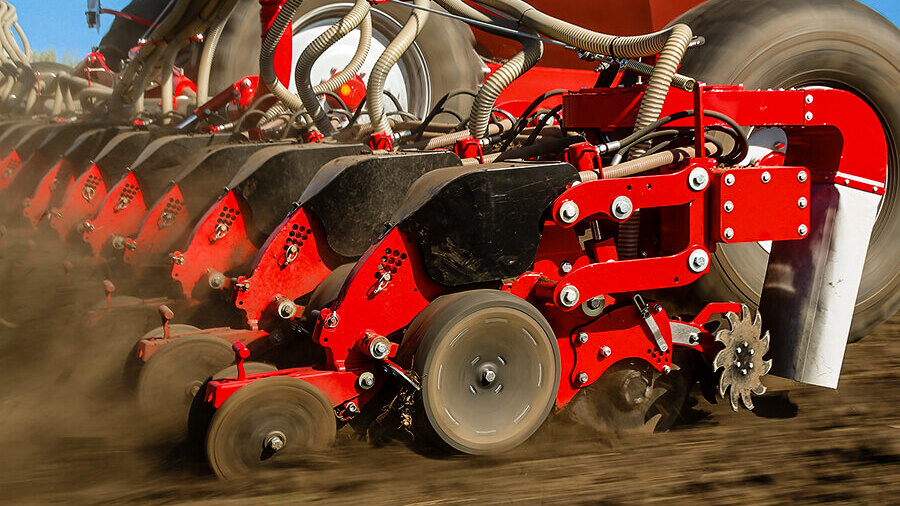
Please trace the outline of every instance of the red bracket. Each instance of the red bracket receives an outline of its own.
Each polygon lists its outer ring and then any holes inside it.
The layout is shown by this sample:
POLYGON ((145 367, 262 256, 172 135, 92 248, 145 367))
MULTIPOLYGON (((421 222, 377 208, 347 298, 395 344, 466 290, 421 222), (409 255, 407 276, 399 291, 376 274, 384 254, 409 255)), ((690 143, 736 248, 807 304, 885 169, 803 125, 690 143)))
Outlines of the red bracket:
POLYGON ((369 141, 370 148, 374 151, 384 150, 389 151, 393 151, 393 139, 392 135, 386 132, 380 132, 371 134, 369 141))
POLYGON ((460 159, 469 158, 477 159, 479 163, 484 163, 483 151, 481 142, 473 137, 469 136, 459 140, 454 144, 454 151, 460 159))
POLYGON ((235 353, 235 362, 237 370, 237 380, 242 381, 246 379, 246 373, 244 365, 244 360, 250 357, 250 350, 243 343, 238 341, 231 346, 235 353))

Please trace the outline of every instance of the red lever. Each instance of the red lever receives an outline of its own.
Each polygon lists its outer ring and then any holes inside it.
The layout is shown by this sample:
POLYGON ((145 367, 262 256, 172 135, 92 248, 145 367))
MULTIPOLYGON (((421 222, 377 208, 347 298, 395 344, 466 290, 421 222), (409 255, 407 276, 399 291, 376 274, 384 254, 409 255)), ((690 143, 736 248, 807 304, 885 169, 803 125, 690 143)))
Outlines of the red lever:
POLYGON ((169 322, 174 316, 174 312, 166 305, 160 305, 158 309, 161 318, 163 329, 163 338, 166 339, 170 338, 169 322))
POLYGON ((241 381, 246 378, 246 374, 244 364, 244 360, 250 356, 250 351, 242 342, 235 342, 232 346, 235 353, 235 361, 238 375, 237 380, 241 381))
POLYGON ((113 306, 112 301, 112 294, 116 288, 114 284, 109 280, 104 280, 103 282, 105 294, 106 296, 108 308, 112 309, 113 306))

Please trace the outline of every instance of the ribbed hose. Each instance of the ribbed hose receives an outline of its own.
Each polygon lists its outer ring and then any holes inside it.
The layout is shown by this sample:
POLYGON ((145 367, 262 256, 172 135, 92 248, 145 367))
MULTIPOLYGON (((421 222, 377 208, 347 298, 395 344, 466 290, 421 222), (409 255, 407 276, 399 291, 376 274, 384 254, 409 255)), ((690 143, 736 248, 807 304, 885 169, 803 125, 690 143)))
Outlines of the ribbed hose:
POLYGON ((304 0, 287 0, 268 30, 260 52, 260 77, 269 90, 292 111, 300 110, 303 105, 300 97, 290 92, 279 80, 274 69, 274 61, 276 49, 286 29, 293 20, 295 13, 304 0))
MULTIPOLYGON (((422 149, 427 150, 431 150, 449 146, 454 144, 458 141, 472 135, 470 131, 459 131, 435 137, 429 140, 422 149)), ((491 123, 486 127, 487 135, 495 135, 503 131, 508 131, 512 126, 512 122, 506 119, 496 123, 491 123)))
MULTIPOLYGON (((384 111, 384 86, 389 71, 413 43, 427 21, 428 15, 427 11, 415 9, 411 14, 409 18, 400 31, 384 51, 375 64, 370 74, 366 98, 369 116, 375 132, 379 133, 392 134, 392 130, 384 111)), ((414 6, 422 8, 431 8, 431 0, 414 0, 414 6)))
POLYGON ((173 90, 173 81, 174 63, 177 56, 184 44, 178 43, 170 43, 164 55, 160 75, 161 105, 162 114, 165 114, 173 110, 174 91, 173 90))
POLYGON ((490 75, 478 92, 472 106, 469 122, 469 131, 474 138, 482 139, 488 136, 488 127, 495 102, 500 93, 511 83, 535 65, 543 55, 543 44, 538 40, 525 38, 520 41, 523 45, 523 50, 516 54, 490 75))
POLYGON ((209 100, 209 90, 210 76, 213 58, 225 27, 235 9, 233 7, 230 11, 224 15, 211 27, 206 36, 200 59, 197 81, 197 106, 201 105, 205 103, 209 100))
POLYGON ((367 0, 358 0, 343 18, 320 35, 309 44, 300 55, 295 74, 295 81, 298 94, 306 111, 312 118, 320 132, 326 135, 333 135, 334 129, 330 120, 322 108, 317 96, 323 92, 322 87, 312 88, 310 75, 313 65, 326 50, 352 31, 366 21, 368 25, 368 35, 361 33, 360 43, 356 53, 347 68, 343 69, 340 78, 344 78, 343 82, 327 90, 332 91, 337 89, 358 72, 366 58, 371 42, 371 26, 370 5, 367 0), (360 59, 360 49, 364 49, 364 53, 360 59))

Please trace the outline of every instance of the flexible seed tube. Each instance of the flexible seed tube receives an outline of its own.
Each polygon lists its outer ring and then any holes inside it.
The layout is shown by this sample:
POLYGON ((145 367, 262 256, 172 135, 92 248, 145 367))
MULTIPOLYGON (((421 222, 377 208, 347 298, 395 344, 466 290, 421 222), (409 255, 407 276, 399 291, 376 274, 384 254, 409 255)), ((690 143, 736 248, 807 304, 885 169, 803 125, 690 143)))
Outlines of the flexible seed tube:
POLYGON ((235 1, 231 7, 221 10, 219 19, 212 25, 207 34, 200 59, 197 82, 197 105, 203 104, 209 100, 209 86, 212 63, 218 44, 225 27, 233 12, 237 2, 235 1))
MULTIPOLYGON (((463 139, 472 134, 468 131, 460 131, 435 137, 427 141, 426 145, 421 149, 428 150, 437 149, 455 144, 458 140, 463 139)), ((487 132, 486 136, 495 135, 503 131, 508 131, 512 126, 512 121, 505 119, 497 123, 490 123, 487 127, 487 132)))
POLYGON ((295 77, 296 87, 303 106, 323 134, 330 135, 334 132, 331 122, 320 105, 317 96, 325 91, 333 91, 337 89, 358 72, 366 58, 371 42, 371 26, 370 5, 367 0, 357 0, 348 13, 337 23, 332 26, 309 44, 300 55, 296 69, 295 77), (311 85, 310 73, 315 62, 326 50, 357 27, 364 23, 368 25, 368 34, 360 33, 360 44, 349 65, 342 70, 339 76, 335 75, 328 86, 322 86, 315 88, 311 85), (338 83, 343 78, 343 82, 338 83))
POLYGON ((260 53, 260 77, 269 90, 290 109, 296 111, 302 107, 302 102, 298 96, 292 93, 279 81, 274 68, 274 61, 276 49, 284 32, 292 21, 295 13, 304 0, 287 0, 272 23, 265 36, 260 53))
POLYGON ((536 64, 543 54, 543 45, 539 40, 524 38, 520 41, 523 45, 523 50, 516 54, 499 68, 486 80, 477 94, 472 106, 469 123, 469 130, 472 136, 479 140, 487 136, 488 126, 495 101, 501 92, 513 81, 519 77, 536 64))
MULTIPOLYGON (((415 9, 410 15, 407 21, 379 58, 371 71, 367 91, 367 104, 369 116, 375 132, 391 134, 392 130, 384 111, 384 86, 389 71, 411 45, 426 23, 428 16, 428 11, 415 9)), ((414 6, 424 8, 431 8, 431 0, 414 0, 414 6)))

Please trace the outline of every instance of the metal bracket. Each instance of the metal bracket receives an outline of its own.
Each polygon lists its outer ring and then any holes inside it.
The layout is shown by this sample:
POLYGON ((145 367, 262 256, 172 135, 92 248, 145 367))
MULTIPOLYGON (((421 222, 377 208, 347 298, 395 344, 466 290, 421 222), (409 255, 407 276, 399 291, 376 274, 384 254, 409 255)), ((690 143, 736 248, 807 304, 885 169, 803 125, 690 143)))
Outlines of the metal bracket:
POLYGON ((653 335, 655 341, 659 349, 663 352, 668 351, 668 346, 663 337, 659 327, 652 315, 649 307, 643 299, 640 294, 636 294, 633 299, 638 310, 641 316, 653 335))

